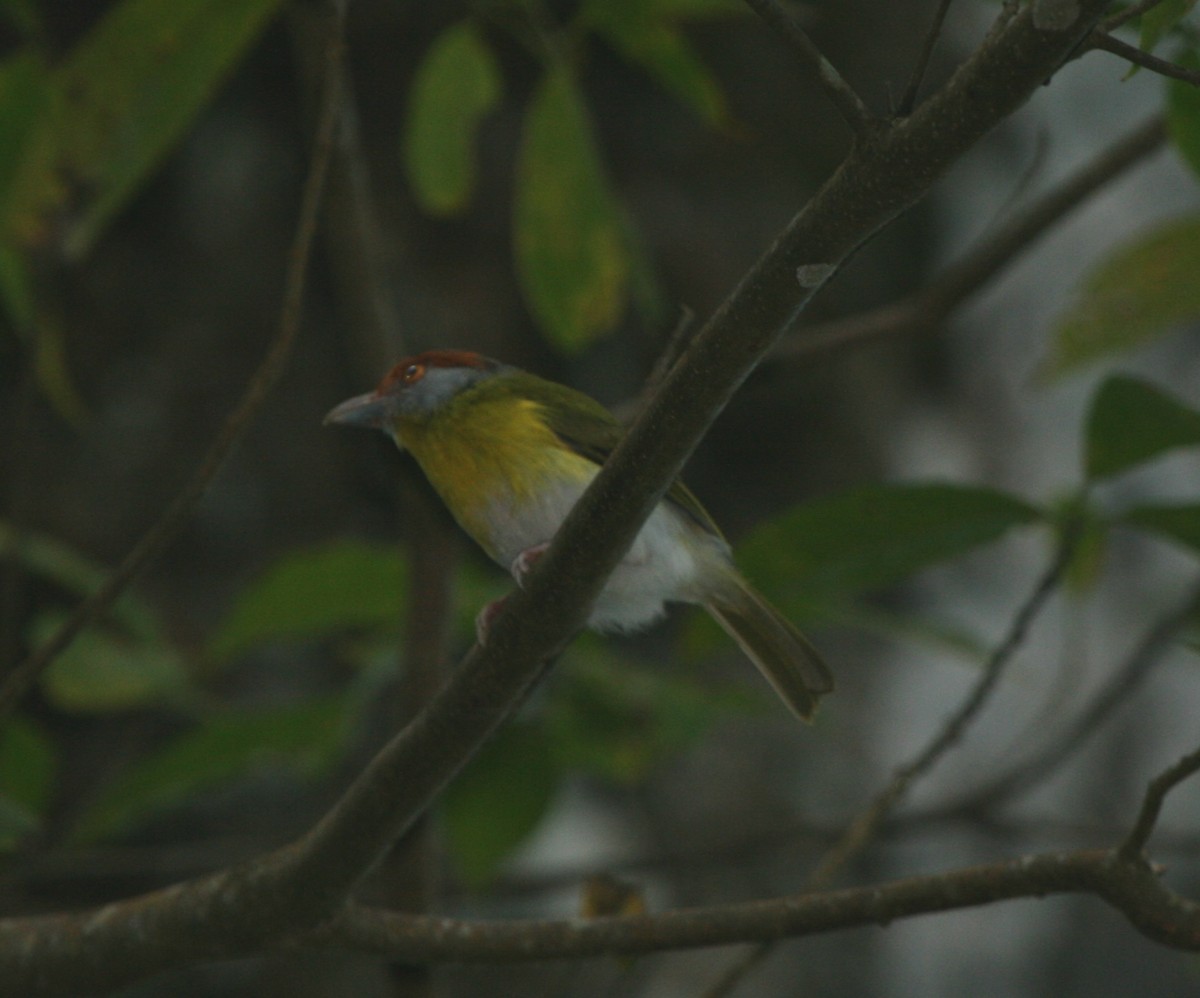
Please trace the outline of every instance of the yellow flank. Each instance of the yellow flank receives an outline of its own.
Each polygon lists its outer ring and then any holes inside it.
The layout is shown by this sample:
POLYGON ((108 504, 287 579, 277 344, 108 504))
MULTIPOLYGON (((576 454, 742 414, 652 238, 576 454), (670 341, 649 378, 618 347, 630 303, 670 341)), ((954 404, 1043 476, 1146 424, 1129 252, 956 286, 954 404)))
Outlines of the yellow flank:
POLYGON ((586 482, 596 470, 595 464, 566 447, 543 420, 538 402, 509 396, 490 400, 476 399, 465 405, 450 405, 427 421, 402 421, 395 426, 396 441, 415 458, 441 498, 467 532, 490 552, 492 547, 487 515, 487 505, 507 496, 518 505, 531 500, 547 482, 566 479, 586 482))

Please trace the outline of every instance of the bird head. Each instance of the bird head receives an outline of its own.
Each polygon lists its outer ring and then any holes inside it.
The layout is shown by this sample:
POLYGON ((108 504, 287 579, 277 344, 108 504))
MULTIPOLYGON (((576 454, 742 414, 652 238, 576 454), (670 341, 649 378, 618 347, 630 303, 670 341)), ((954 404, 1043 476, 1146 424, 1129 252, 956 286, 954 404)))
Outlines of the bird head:
POLYGON ((456 397, 469 388, 507 369, 505 365, 472 352, 459 350, 433 350, 407 357, 395 364, 373 391, 344 401, 326 415, 324 423, 380 429, 390 433, 401 422, 425 422, 442 410, 456 397))

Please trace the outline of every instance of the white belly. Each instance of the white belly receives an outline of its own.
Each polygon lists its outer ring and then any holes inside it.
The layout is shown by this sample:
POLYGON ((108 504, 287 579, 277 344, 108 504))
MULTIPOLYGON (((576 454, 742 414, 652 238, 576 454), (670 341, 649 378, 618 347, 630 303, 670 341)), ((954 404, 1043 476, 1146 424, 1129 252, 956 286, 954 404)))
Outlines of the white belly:
MULTIPOLYGON (((700 602, 704 597, 706 572, 712 572, 712 559, 729 559, 726 542, 701 528, 676 506, 665 502, 656 507, 598 597, 588 621, 588 627, 603 631, 633 631, 649 625, 663 614, 665 602, 700 602)), ((498 500, 490 510, 492 556, 508 570, 521 552, 549 542, 589 482, 567 482, 543 491, 535 501, 498 500)))

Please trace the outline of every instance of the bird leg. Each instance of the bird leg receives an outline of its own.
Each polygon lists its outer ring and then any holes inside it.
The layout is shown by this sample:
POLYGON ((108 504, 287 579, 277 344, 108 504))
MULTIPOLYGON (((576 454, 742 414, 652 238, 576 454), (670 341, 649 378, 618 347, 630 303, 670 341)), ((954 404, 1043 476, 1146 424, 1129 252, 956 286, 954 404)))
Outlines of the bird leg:
POLYGON ((477 641, 480 646, 486 645, 488 636, 491 626, 502 610, 509 597, 505 596, 488 603, 480 610, 475 619, 475 625, 477 641))
MULTIPOLYGON (((518 585, 522 585, 525 578, 548 548, 550 542, 544 542, 521 551, 511 564, 510 571, 518 585)), ((480 645, 485 645, 488 633, 492 624, 502 611, 508 597, 506 596, 487 603, 477 615, 475 621, 477 640, 480 645)))
POLYGON ((513 561, 510 567, 510 571, 517 583, 523 587, 525 578, 545 553, 549 546, 549 542, 543 542, 521 551, 513 561))

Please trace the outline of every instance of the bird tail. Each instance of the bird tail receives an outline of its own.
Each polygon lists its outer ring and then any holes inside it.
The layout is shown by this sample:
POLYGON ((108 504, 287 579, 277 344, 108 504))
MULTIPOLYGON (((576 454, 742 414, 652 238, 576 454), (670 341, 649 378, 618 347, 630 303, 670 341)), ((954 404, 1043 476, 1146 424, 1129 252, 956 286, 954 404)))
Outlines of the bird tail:
POLYGON ((793 712, 806 721, 810 720, 821 696, 832 691, 834 685, 830 671, 813 645, 734 568, 728 575, 729 584, 705 601, 705 608, 750 658, 793 712))

